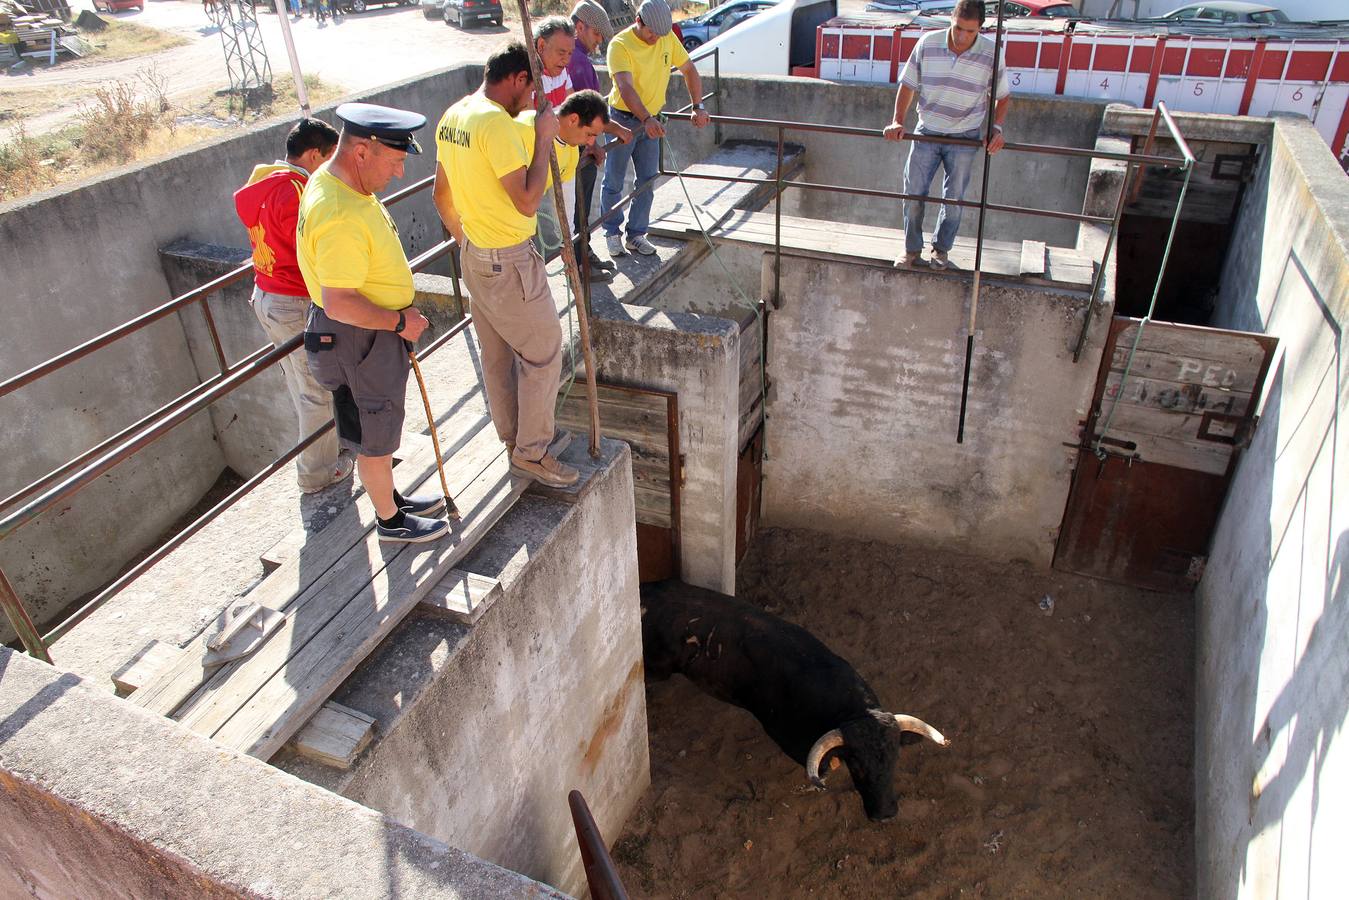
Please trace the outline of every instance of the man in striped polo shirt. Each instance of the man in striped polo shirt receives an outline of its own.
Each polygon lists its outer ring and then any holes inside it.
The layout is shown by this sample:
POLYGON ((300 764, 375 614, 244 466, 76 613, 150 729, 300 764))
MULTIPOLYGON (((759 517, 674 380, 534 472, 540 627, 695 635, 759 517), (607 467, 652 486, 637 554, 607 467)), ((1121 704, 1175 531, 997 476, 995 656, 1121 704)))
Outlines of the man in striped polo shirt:
MULTIPOLYGON (((983 0, 959 0, 953 11, 949 30, 929 32, 919 39, 902 72, 892 121, 884 130, 885 139, 900 141, 905 137, 903 122, 916 95, 918 102, 918 124, 914 134, 984 140, 990 155, 1003 147, 1002 125, 1010 105, 1010 92, 1002 60, 998 65, 997 100, 991 134, 983 135, 995 52, 995 41, 979 33, 986 14, 983 0)), ((914 141, 905 169, 904 194, 927 195, 938 167, 944 169, 943 199, 963 200, 971 172, 975 151, 973 147, 914 141)), ((930 266, 940 269, 949 266, 948 256, 960 223, 962 206, 943 204, 938 215, 930 266)), ((911 266, 922 263, 924 201, 904 202, 905 251, 895 264, 911 266)))

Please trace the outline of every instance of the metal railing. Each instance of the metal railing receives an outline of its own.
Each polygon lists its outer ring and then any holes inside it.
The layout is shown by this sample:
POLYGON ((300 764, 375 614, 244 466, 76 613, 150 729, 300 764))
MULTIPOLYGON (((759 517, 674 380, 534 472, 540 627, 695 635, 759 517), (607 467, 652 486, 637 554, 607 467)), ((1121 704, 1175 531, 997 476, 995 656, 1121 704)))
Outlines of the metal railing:
MULTIPOLYGON (((44 362, 0 382, 0 398, 8 395, 195 304, 200 304, 220 371, 173 400, 1 500, 0 541, 62 502, 218 400, 225 397, 299 348, 303 339, 298 336, 278 346, 264 345, 231 365, 226 356, 207 299, 253 272, 251 261, 44 362)), ((4 572, 0 569, 0 602, 26 651, 50 663, 49 646, 296 456, 333 426, 331 421, 302 440, 110 584, 45 635, 40 633, 4 572)), ((418 354, 422 360, 465 329, 472 320, 465 310, 453 238, 446 238, 408 262, 412 272, 418 272, 448 253, 459 320, 418 354)), ((433 185, 434 176, 428 176, 387 196, 383 202, 392 205, 433 185)))
MULTIPOLYGON (((299 336, 279 346, 264 346, 231 365, 226 357, 206 299, 252 272, 250 262, 36 366, 0 382, 1 398, 198 302, 202 309, 220 372, 146 416, 0 501, 0 540, 74 494, 220 398, 226 396, 301 346, 299 336)), ((719 57, 715 49, 698 60, 713 56, 715 85, 702 99, 716 98, 715 124, 776 130, 777 163, 773 178, 750 178, 666 170, 662 156, 659 175, 774 186, 775 221, 773 306, 780 306, 781 232, 781 197, 787 187, 900 200, 928 200, 971 208, 1062 219, 1110 226, 1102 261, 1096 268, 1082 329, 1073 355, 1076 363, 1084 344, 1110 252, 1114 246, 1131 182, 1142 166, 1179 167, 1188 174, 1196 160, 1164 104, 1157 104, 1143 153, 1124 153, 1036 144, 1006 143, 1005 150, 1127 162, 1127 167, 1113 217, 989 203, 986 195, 976 201, 950 200, 887 190, 787 180, 783 169, 785 133, 789 131, 847 135, 875 139, 883 138, 882 130, 721 115, 719 57), (1159 125, 1164 125, 1183 156, 1179 159, 1151 153, 1159 125)), ((45 635, 39 633, 5 574, 0 569, 0 603, 28 653, 50 662, 49 646, 288 462, 334 425, 330 423, 306 437, 105 588, 45 635)), ((421 360, 468 327, 454 240, 447 237, 408 263, 415 273, 447 254, 460 321, 417 355, 421 360)), ((582 246, 588 246, 590 233, 661 182, 657 177, 625 195, 582 230, 582 246)), ((385 204, 397 203, 432 186, 435 176, 427 176, 386 196, 385 204)), ((980 141, 924 135, 906 135, 904 140, 981 147, 980 141)), ((692 120, 691 104, 666 116, 674 120, 692 120)), ((1168 253, 1182 206, 1178 202, 1167 247, 1168 253)), ((589 307, 589 278, 583 302, 589 307)))

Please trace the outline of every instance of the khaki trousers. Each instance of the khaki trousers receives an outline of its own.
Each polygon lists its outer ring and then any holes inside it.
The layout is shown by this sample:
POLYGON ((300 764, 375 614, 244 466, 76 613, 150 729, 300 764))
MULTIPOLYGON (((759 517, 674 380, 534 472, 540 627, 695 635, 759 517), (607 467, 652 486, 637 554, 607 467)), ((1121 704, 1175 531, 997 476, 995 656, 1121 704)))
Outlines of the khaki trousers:
MULTIPOLYGON (((299 439, 303 439, 333 418, 332 394, 317 383, 308 365, 305 353, 301 350, 287 355, 280 363, 299 422, 299 439)), ((267 336, 278 347, 304 330, 311 299, 271 293, 255 287, 251 300, 253 309, 267 336)), ((331 484, 339 452, 338 437, 335 431, 330 431, 302 451, 297 460, 298 480, 301 490, 316 490, 331 484)))
POLYGON ((555 401, 560 382, 562 331, 541 257, 531 240, 502 249, 478 248, 470 241, 460 254, 465 282, 470 293, 473 322, 481 348, 483 375, 492 420, 502 441, 514 443, 517 458, 533 462, 542 458, 553 438, 555 401))

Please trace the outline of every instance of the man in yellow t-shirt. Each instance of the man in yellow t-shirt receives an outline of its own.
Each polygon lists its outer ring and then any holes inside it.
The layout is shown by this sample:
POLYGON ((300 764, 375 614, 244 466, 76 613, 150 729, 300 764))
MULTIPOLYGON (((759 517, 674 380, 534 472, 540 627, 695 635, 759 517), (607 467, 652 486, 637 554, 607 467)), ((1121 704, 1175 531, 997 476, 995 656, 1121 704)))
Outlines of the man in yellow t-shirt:
POLYGON ((301 198, 296 229, 297 261, 312 303, 305 328, 305 348, 311 371, 321 386, 333 393, 338 441, 357 454, 357 470, 376 511, 379 540, 422 543, 448 534, 448 522, 433 516, 445 506, 441 496, 404 497, 393 487, 392 456, 401 441, 410 348, 429 323, 413 305, 413 279, 394 222, 375 194, 403 173, 405 156, 421 150, 412 133, 426 123, 420 114, 369 104, 347 103, 336 109, 343 128, 335 155, 312 175, 301 198))
MULTIPOLYGON (((633 25, 614 36, 607 51, 607 64, 614 84, 609 99, 612 120, 634 132, 635 138, 627 143, 608 143, 601 197, 603 214, 609 214, 621 197, 630 159, 635 169, 635 190, 639 190, 655 178, 659 171, 659 143, 666 131, 658 117, 664 104, 672 66, 681 70, 693 102, 693 126, 703 128, 710 120, 701 102, 702 86, 698 71, 672 30, 671 10, 660 0, 643 0, 633 25)), ((619 237, 624 223, 621 212, 605 220, 606 245, 612 258, 630 251, 643 255, 655 255, 656 249, 646 237, 653 197, 650 189, 635 196, 628 212, 626 239, 619 237)))
MULTIPOLYGON (((570 216, 575 208, 575 180, 582 149, 592 146, 597 137, 604 132, 609 121, 608 108, 603 96, 592 90, 584 90, 570 94, 557 109, 559 132, 553 144, 562 180, 565 209, 562 214, 570 216)), ((551 203, 551 176, 537 218, 537 235, 545 253, 560 246, 560 230, 554 218, 557 214, 551 203)), ((533 148, 535 111, 528 110, 518 115, 515 120, 527 147, 533 148)), ((608 275, 602 270, 591 275, 608 275)))
POLYGON ((561 328, 541 257, 532 240, 537 211, 549 179, 550 146, 559 132, 558 116, 547 106, 535 117, 532 146, 526 146, 525 134, 513 118, 528 107, 533 94, 529 55, 523 43, 514 40, 488 57, 481 89, 449 107, 437 127, 437 165, 433 199, 443 222, 459 244, 464 278, 472 298, 473 323, 480 345, 484 382, 493 423, 510 452, 513 472, 551 486, 568 486, 578 481, 578 471, 559 462, 548 450, 554 439, 554 405, 562 371, 561 328))

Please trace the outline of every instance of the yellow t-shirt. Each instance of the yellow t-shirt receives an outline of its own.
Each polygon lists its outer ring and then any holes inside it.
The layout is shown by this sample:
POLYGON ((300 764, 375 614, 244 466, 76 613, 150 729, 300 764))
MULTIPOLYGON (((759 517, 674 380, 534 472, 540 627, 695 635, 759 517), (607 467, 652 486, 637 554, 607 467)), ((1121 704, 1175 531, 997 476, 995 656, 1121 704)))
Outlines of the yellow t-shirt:
POLYGON ((533 146, 527 148, 521 130, 503 107, 478 92, 462 99, 447 109, 437 128, 437 160, 449 179, 454 205, 461 218, 465 234, 476 247, 497 249, 515 245, 530 239, 535 230, 534 218, 518 213, 500 178, 529 164, 533 146))
MULTIPOLYGON (((655 44, 648 45, 637 36, 632 26, 622 31, 611 40, 607 53, 607 65, 610 73, 630 72, 639 98, 650 114, 655 115, 660 112, 664 104, 672 67, 679 67, 689 60, 689 56, 673 31, 659 38, 655 44)), ((612 107, 631 113, 615 83, 607 100, 612 107)))
POLYGON ((377 197, 358 193, 330 172, 326 163, 311 176, 301 198, 296 233, 297 260, 312 301, 322 308, 322 287, 355 289, 377 306, 397 310, 411 305, 414 297, 413 279, 393 220, 377 197))
MULTIPOLYGON (((561 178, 564 183, 573 180, 579 162, 580 148, 566 143, 559 138, 554 140, 554 149, 557 159, 561 178)), ((536 110, 527 110, 516 117, 515 121, 520 130, 527 149, 528 160, 532 163, 535 140, 534 124, 537 114, 536 110)), ((551 167, 548 176, 547 187, 552 188, 551 167)))

